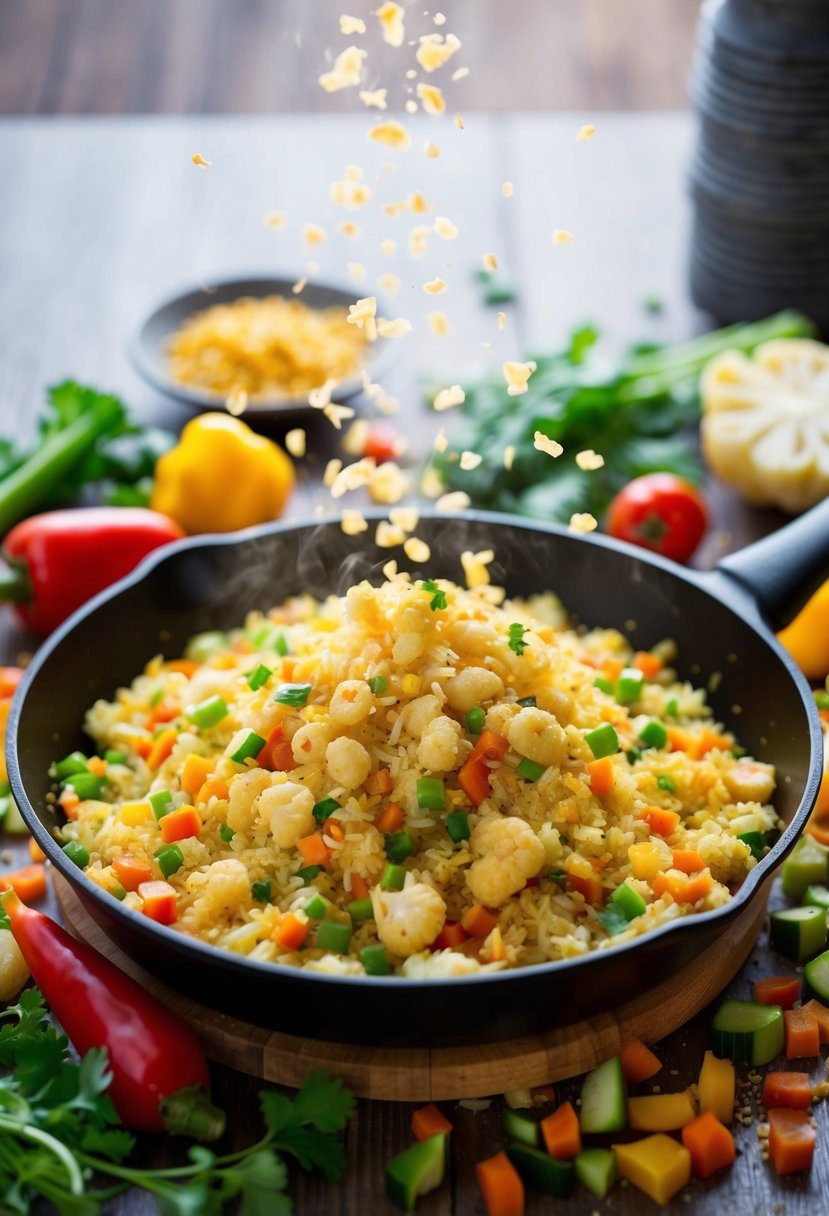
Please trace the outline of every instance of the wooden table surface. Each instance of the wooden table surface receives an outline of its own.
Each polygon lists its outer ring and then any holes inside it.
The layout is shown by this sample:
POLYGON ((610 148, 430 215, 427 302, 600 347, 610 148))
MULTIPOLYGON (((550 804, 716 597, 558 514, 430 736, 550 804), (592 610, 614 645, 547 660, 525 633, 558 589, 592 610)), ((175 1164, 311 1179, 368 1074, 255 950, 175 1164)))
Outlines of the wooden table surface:
MULTIPOLYGON (((397 159, 366 144, 363 117, 283 117, 234 119, 26 120, 0 121, 0 434, 30 440, 46 386, 68 375, 123 394, 139 420, 178 428, 188 412, 146 389, 129 366, 124 343, 156 300, 192 284, 251 270, 298 276, 307 268, 297 231, 309 219, 327 226, 331 237, 314 255, 323 278, 347 280, 345 262, 363 262, 368 278, 354 285, 355 295, 369 294, 379 273, 392 268, 404 281, 396 303, 416 331, 400 341, 399 358, 385 385, 402 402, 397 424, 410 436, 413 461, 429 449, 436 421, 421 404, 416 377, 425 371, 453 384, 475 368, 561 341, 571 323, 595 318, 615 345, 632 338, 682 339, 703 325, 687 303, 685 269, 688 217, 683 184, 693 132, 685 115, 603 116, 593 142, 576 142, 579 116, 473 116, 464 129, 442 128, 443 157, 430 162, 418 151, 433 129, 413 121, 414 150, 397 159), (404 250, 408 223, 386 220, 356 243, 337 234, 326 188, 348 161, 362 164, 381 201, 403 198, 416 187, 459 225, 462 237, 451 245, 437 241, 423 261, 381 257, 378 243, 388 235, 404 250), (470 271, 491 250, 521 293, 501 333, 492 310, 483 308, 470 271), (451 284, 439 301, 456 327, 452 340, 426 336, 424 314, 435 305, 419 286, 439 273, 451 284), (289 231, 280 235, 265 228, 260 216, 274 207, 289 211, 289 231), (566 249, 550 245, 552 227, 569 228, 577 239, 566 249), (656 294, 666 306, 659 318, 645 314, 641 301, 656 294), (196 150, 214 163, 209 172, 194 168, 189 158, 196 150), (515 196, 505 201, 500 188, 505 178, 515 182, 515 196)), ((820 1107, 818 1151, 811 1175, 780 1181, 761 1163, 755 1129, 738 1127, 739 1161, 722 1179, 694 1185, 668 1207, 668 1212, 811 1214, 826 1211, 828 1118, 820 1107)), ((348 1132, 348 1174, 336 1188, 292 1170, 291 1190, 300 1214, 394 1211, 383 1195, 383 1163, 409 1142, 410 1106, 362 1102, 348 1132)), ((479 1114, 453 1105, 452 1163, 446 1184, 417 1207, 427 1216, 482 1213, 473 1164, 502 1146, 499 1102, 479 1114)), ((715 485, 710 489, 714 526, 699 560, 702 565, 780 522, 773 516, 748 511, 715 485)), ((681 1088, 695 1080, 709 1036, 709 1010, 660 1044, 662 1090, 681 1088)), ((238 1146, 256 1135, 255 1082, 227 1070, 216 1070, 216 1094, 230 1112, 230 1141, 238 1146)), ((629 1216, 652 1206, 638 1191, 619 1186, 602 1202, 580 1190, 566 1203, 531 1194, 527 1210, 629 1216)), ((289 513, 305 515, 322 496, 317 484, 322 461, 336 450, 337 435, 316 418, 308 440, 312 452, 289 513)), ((730 989, 746 997, 753 978, 787 968, 761 943, 730 989)), ((10 662, 30 644, 3 610, 0 661, 10 662)), ((115 1216, 143 1216, 155 1210, 147 1196, 133 1193, 113 1204, 115 1216)), ((146 1138, 139 1151, 145 1162, 169 1162, 181 1149, 146 1138)))

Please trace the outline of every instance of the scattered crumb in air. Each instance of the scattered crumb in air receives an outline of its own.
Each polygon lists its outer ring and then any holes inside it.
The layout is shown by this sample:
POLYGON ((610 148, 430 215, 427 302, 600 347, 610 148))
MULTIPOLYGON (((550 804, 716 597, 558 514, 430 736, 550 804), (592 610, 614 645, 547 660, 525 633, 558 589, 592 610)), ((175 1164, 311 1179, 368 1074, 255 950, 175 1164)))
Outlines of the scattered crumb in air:
POLYGON ((400 527, 405 533, 413 533, 417 527, 420 519, 419 510, 415 507, 409 506, 393 507, 389 513, 390 520, 394 525, 400 527))
POLYGON ((356 34, 363 34, 367 31, 365 23, 361 18, 345 14, 342 14, 339 19, 340 32, 345 35, 356 34))
POLYGON ((368 108, 375 108, 382 111, 387 109, 387 88, 380 88, 375 90, 363 90, 359 92, 359 100, 368 108))
POLYGON ((417 85, 416 92, 425 113, 433 117, 437 117, 444 113, 446 108, 446 103, 441 89, 437 86, 422 82, 417 85))
POLYGON ((402 46, 405 35, 404 12, 403 7, 392 0, 388 0, 375 13, 380 23, 383 40, 392 47, 398 48, 402 46))
POLYGON ((399 290, 401 286, 401 280, 399 276, 392 272, 387 272, 380 275, 377 281, 378 287, 387 294, 392 295, 396 294, 399 290))
POLYGON ((451 78, 453 82, 458 82, 469 76, 471 70, 467 67, 460 67, 454 71, 451 78))
POLYGON ((347 271, 350 277, 356 281, 360 281, 366 278, 366 271, 365 267, 362 263, 354 262, 349 262, 347 265, 347 271))
POLYGON ((437 310, 429 313, 427 319, 429 330, 432 336, 439 337, 449 336, 453 332, 451 324, 447 315, 445 312, 437 310))
POLYGON ((502 371, 507 384, 508 396, 518 396, 527 392, 529 380, 537 365, 533 362, 505 361, 502 366, 502 371))
POLYGON ((496 255, 494 253, 488 252, 483 255, 482 260, 484 268, 488 271, 495 271, 498 267, 498 263, 496 255))
POLYGON ((448 290, 448 285, 443 279, 438 276, 431 280, 423 284, 423 291, 428 294, 433 295, 440 294, 448 290))
POLYGON ((248 393, 244 389, 236 387, 231 391, 226 400, 226 408, 228 413, 235 417, 241 416, 247 408, 249 403, 248 393))
POLYGON ((377 332, 380 337, 387 338, 395 338, 400 337, 412 332, 412 326, 408 319, 401 317, 393 319, 379 319, 377 322, 377 332))
POLYGON ((348 429, 342 440, 341 447, 346 454, 357 457, 363 453, 369 432, 369 423, 364 419, 356 419, 348 429))
POLYGON ((368 530, 369 525, 363 516, 358 510, 347 509, 343 511, 341 523, 341 528, 344 534, 351 536, 357 535, 368 530))
POLYGON ((541 431, 536 431, 534 435, 534 448, 555 458, 560 457, 564 450, 561 444, 545 435, 541 431))
POLYGON ((340 405, 332 402, 325 406, 322 411, 323 414, 326 418, 337 430, 341 430, 343 421, 347 420, 354 417, 355 412, 352 407, 340 405))
POLYGON ((466 509, 471 505, 471 500, 468 494, 463 491, 454 491, 445 494, 438 498, 435 504, 436 510, 449 513, 466 509))
POLYGON ((382 255, 386 257, 392 257, 396 253, 397 245, 393 239, 386 239, 381 242, 380 249, 382 255))
POLYGON ((212 162, 208 161, 198 153, 194 153, 191 157, 191 161, 195 166, 208 169, 212 166, 212 162))
POLYGON ((598 525, 596 518, 591 513, 574 513, 569 520, 569 530, 576 533, 585 534, 594 531, 598 525))
POLYGON ((504 450, 503 455, 503 464, 505 469, 511 470, 513 466, 516 450, 514 445, 507 445, 504 450))
POLYGON ((420 66, 428 73, 434 72, 444 65, 461 48, 461 42, 455 35, 450 33, 443 35, 436 33, 420 36, 418 49, 415 57, 420 66))
POLYGON ((594 471, 603 467, 605 463, 604 457, 597 453, 591 449, 586 449, 577 453, 575 460, 579 468, 586 471, 594 471))
POLYGON ((395 547, 403 544, 405 537, 405 533, 399 528, 391 524, 387 521, 380 521, 377 526, 375 537, 375 542, 378 547, 387 548, 395 547))
POLYGON ((494 550, 485 550, 477 553, 466 551, 461 553, 461 563, 464 573, 467 587, 471 589, 476 587, 487 586, 490 582, 489 565, 494 559, 494 550))
POLYGON ((396 120, 390 119, 371 128, 367 136, 370 140, 392 149, 399 150, 408 150, 411 146, 411 137, 403 124, 396 120))
POLYGON ((461 452, 460 463, 460 468, 465 471, 471 471, 478 467, 482 462, 483 457, 479 454, 468 450, 461 452))
POLYGON ((510 181, 505 181, 502 185, 502 195, 506 198, 512 197, 514 193, 514 184, 510 181))
POLYGON ((285 211, 273 210, 264 214, 263 219, 265 226, 275 231, 283 231, 287 222, 287 214, 285 211))
POLYGON ((338 230, 344 235, 351 239, 356 239, 360 237, 361 233, 361 229, 354 221, 348 220, 343 220, 338 222, 338 230))
POLYGON ((553 244, 560 246, 571 244, 574 238, 572 233, 570 231, 563 229, 555 229, 552 234, 552 238, 553 244))
POLYGON ((436 435, 433 444, 434 450, 440 453, 442 453, 446 451, 448 447, 448 438, 445 429, 442 425, 436 435))
POLYGON ((443 216, 439 216, 435 218, 434 226, 434 230, 439 237, 446 240, 455 240, 459 234, 459 228, 447 217, 443 216))
POLYGON ((585 141, 593 138, 596 133, 596 127, 592 124, 586 124, 581 126, 577 134, 577 139, 581 141, 585 141))
POLYGON ((296 295, 301 294, 308 282, 308 277, 305 275, 300 277, 297 281, 292 284, 291 289, 292 293, 296 295))
POLYGON ((433 407, 436 411, 440 412, 459 405, 465 401, 465 393, 463 389, 460 385, 456 384, 439 391, 436 395, 433 403, 433 407))
POLYGON ((507 320, 506 313, 500 310, 497 314, 497 323, 499 330, 504 330, 507 320))
POLYGON ((457 128, 461 131, 465 129, 465 124, 461 116, 458 112, 455 116, 454 121, 457 128))
POLYGON ((302 458, 306 453, 306 433, 304 429, 300 428, 295 428, 287 432, 285 436, 285 445, 290 455, 296 458, 302 458))
POLYGON ((322 385, 311 390, 308 397, 309 405, 313 408, 322 410, 330 403, 333 391, 336 386, 336 380, 332 378, 328 378, 322 385))
POLYGON ((440 147, 431 141, 427 141, 424 146, 424 153, 428 158, 435 159, 440 156, 440 147))
POLYGON ((408 537, 403 545, 404 552, 409 559, 416 563, 424 563, 430 560, 431 555, 431 551, 427 543, 421 539, 416 537, 408 537))
POLYGON ((327 92, 334 92, 359 85, 364 61, 367 53, 356 46, 349 46, 336 57, 332 69, 319 77, 319 85, 327 92))
POLYGON ((307 223, 302 226, 301 233, 304 244, 309 247, 315 247, 323 243, 327 238, 327 231, 319 225, 314 223, 307 223))

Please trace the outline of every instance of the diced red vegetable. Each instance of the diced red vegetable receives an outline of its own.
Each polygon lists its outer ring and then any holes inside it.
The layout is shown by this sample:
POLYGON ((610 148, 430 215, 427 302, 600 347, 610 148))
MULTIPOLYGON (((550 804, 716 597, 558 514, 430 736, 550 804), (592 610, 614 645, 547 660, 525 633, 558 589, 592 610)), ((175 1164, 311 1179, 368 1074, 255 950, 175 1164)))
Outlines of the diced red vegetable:
POLYGON ((815 1130, 811 1124, 809 1115, 805 1110, 772 1109, 767 1112, 770 1127, 769 1140, 769 1155, 776 1173, 782 1175, 809 1169, 812 1163, 816 1136, 815 1130))

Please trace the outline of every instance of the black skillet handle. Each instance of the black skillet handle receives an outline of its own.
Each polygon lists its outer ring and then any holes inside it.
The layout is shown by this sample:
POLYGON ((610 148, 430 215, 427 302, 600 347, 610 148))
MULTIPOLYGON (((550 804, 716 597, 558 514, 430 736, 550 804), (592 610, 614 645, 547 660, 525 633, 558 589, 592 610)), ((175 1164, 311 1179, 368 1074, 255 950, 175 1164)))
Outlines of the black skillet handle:
POLYGON ((762 614, 768 624, 777 630, 789 622, 819 585, 829 577, 829 498, 806 513, 772 534, 722 559, 715 568, 741 585, 755 599, 762 614))

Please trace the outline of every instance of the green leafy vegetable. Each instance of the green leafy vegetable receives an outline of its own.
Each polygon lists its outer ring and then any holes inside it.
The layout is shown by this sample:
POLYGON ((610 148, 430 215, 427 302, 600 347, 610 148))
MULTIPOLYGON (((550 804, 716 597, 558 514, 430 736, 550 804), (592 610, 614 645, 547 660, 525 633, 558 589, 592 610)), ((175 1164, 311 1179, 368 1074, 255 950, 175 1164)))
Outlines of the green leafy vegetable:
POLYGON ((438 587, 436 583, 432 580, 425 580, 421 582, 421 588, 425 591, 432 593, 430 604, 431 611, 442 610, 447 607, 447 602, 446 593, 438 587))
POLYGON ((509 648, 514 651, 517 656, 522 656, 528 644, 523 638, 527 628, 520 623, 514 623, 509 625, 509 648))

